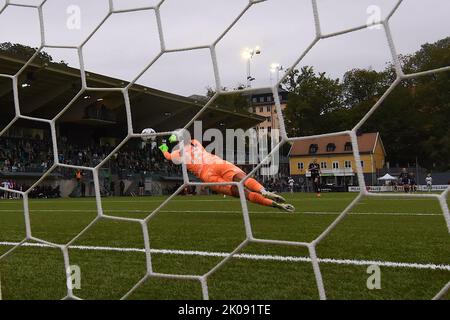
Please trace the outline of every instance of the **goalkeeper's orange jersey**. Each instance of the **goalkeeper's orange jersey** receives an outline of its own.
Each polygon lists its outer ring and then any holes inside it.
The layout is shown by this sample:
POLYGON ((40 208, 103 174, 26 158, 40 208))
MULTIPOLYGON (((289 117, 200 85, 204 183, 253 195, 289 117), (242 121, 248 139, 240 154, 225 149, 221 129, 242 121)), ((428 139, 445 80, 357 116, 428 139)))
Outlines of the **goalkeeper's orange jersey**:
POLYGON ((199 141, 192 139, 190 144, 184 146, 183 160, 181 156, 181 151, 179 148, 171 153, 167 152, 163 152, 166 159, 178 164, 185 162, 188 170, 200 179, 205 178, 208 172, 211 168, 223 166, 230 167, 230 166, 235 167, 232 163, 228 162, 217 156, 206 151, 199 141))

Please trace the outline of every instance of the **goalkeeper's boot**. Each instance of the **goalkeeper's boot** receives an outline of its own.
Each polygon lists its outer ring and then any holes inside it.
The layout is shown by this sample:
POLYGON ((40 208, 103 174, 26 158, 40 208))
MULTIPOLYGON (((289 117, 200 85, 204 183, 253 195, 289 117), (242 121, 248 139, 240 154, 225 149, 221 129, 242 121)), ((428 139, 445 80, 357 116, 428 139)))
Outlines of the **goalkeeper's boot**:
POLYGON ((295 211, 295 207, 293 205, 285 203, 281 203, 273 202, 272 206, 279 209, 287 212, 292 213, 295 211))
POLYGON ((274 201, 278 203, 286 203, 286 199, 283 197, 275 193, 267 191, 265 191, 265 190, 261 192, 262 196, 264 196, 264 197, 274 201))

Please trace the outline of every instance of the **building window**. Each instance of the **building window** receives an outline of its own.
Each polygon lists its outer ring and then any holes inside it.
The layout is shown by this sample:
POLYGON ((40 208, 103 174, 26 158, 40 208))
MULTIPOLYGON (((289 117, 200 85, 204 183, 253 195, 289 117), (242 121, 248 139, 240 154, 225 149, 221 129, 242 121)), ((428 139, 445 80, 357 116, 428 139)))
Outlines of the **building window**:
POLYGON ((316 154, 318 151, 318 145, 316 144, 311 144, 309 148, 309 153, 312 154, 316 154))
POLYGON ((320 167, 321 165, 321 169, 327 169, 327 162, 321 162, 320 167))
POLYGON ((269 126, 267 127, 269 134, 271 132, 272 128, 273 127, 269 126))
POLYGON ((267 99, 267 101, 272 102, 273 100, 272 96, 269 96, 267 99))
POLYGON ((252 100, 254 103, 257 103, 257 98, 255 97, 253 97, 252 100))
POLYGON ((353 151, 352 144, 351 142, 347 142, 345 145, 345 146, 344 150, 347 151, 353 151))
POLYGON ((333 161, 333 169, 339 169, 339 162, 337 161, 333 161))
POLYGON ((361 160, 361 167, 364 168, 364 161, 361 160))
POLYGON ((352 168, 352 162, 350 160, 346 160, 344 164, 345 168, 348 168, 346 169, 351 168, 352 168))
POLYGON ((263 113, 264 112, 264 108, 262 107, 259 108, 260 113, 263 113))
POLYGON ((304 163, 302 162, 298 162, 297 165, 299 170, 303 170, 304 168, 304 163))
POLYGON ((271 106, 267 106, 266 109, 267 112, 271 112, 271 106))
POLYGON ((329 143, 327 146, 327 152, 334 152, 336 149, 336 145, 333 143, 329 143))
POLYGON ((256 113, 256 107, 251 108, 253 109, 253 113, 256 113))

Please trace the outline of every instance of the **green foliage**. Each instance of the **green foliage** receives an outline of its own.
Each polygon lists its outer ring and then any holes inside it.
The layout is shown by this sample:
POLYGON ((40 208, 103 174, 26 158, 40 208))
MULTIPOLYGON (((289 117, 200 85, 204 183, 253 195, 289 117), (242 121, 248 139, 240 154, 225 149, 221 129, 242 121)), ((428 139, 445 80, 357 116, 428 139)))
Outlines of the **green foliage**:
POLYGON ((450 37, 448 37, 431 44, 426 44, 422 45, 421 49, 414 54, 409 56, 406 56, 404 62, 404 67, 405 73, 412 73, 430 70, 439 67, 444 67, 450 65, 450 37))
POLYGON ((334 120, 330 115, 338 112, 343 108, 342 91, 342 87, 338 79, 334 80, 329 78, 323 73, 316 75, 312 67, 303 67, 300 72, 296 71, 288 77, 290 92, 288 98, 288 107, 286 111, 286 116, 290 121, 289 126, 291 134, 297 135, 302 134, 306 135, 325 130, 332 125, 337 125, 334 120))
MULTIPOLYGON (((234 111, 247 111, 250 106, 250 103, 247 97, 238 92, 232 93, 234 94, 221 95, 216 99, 214 103, 222 108, 234 111)), ((207 94, 208 99, 212 98, 216 93, 213 88, 207 87, 207 94)), ((244 87, 239 86, 232 90, 238 90, 244 87)))
MULTIPOLYGON (((20 59, 24 60, 28 60, 36 53, 37 49, 19 44, 13 44, 9 42, 0 43, 0 54, 4 54, 20 59)), ((69 65, 63 61, 59 62, 54 62, 52 56, 45 52, 41 50, 37 55, 34 60, 41 63, 54 64, 60 64, 65 66, 69 65)))
MULTIPOLYGON (((366 132, 380 132, 388 154, 388 161, 401 164, 414 163, 417 156, 421 166, 430 169, 450 170, 450 80, 449 72, 444 72, 402 81, 361 129, 366 132)), ((324 73, 316 73, 312 67, 304 67, 300 70, 293 70, 283 85, 290 92, 286 111, 287 125, 290 135, 301 136, 347 130, 353 128, 382 96, 396 78, 393 64, 389 64, 383 71, 379 72, 369 69, 354 69, 347 72, 341 80, 332 79, 324 73)), ((450 37, 431 44, 426 44, 415 54, 400 57, 404 72, 408 74, 450 66, 450 37)))

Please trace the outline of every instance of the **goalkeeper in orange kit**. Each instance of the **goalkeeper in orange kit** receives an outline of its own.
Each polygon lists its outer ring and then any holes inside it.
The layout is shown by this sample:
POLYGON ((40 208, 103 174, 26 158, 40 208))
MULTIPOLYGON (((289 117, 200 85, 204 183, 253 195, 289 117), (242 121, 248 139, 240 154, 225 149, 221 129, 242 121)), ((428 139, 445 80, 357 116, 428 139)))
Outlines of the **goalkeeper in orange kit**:
MULTIPOLYGON (((184 161, 189 171, 205 183, 216 183, 239 182, 245 179, 246 175, 242 170, 233 164, 220 158, 206 151, 202 145, 196 139, 184 139, 184 152, 182 158, 180 147, 171 153, 169 153, 169 148, 164 142, 159 148, 163 153, 166 159, 175 163, 180 164, 184 161)), ((251 202, 266 206, 277 208, 289 212, 294 212, 295 208, 291 204, 287 204, 285 199, 280 195, 267 191, 259 182, 252 178, 245 180, 245 194, 247 199, 251 202)), ((209 186, 213 191, 222 194, 235 197, 239 197, 238 187, 234 185, 225 185, 221 186, 209 186)), ((169 139, 169 143, 175 143, 179 140, 176 135, 172 135, 169 139)))

